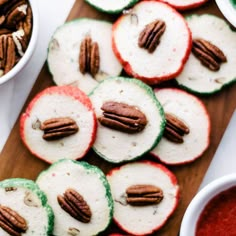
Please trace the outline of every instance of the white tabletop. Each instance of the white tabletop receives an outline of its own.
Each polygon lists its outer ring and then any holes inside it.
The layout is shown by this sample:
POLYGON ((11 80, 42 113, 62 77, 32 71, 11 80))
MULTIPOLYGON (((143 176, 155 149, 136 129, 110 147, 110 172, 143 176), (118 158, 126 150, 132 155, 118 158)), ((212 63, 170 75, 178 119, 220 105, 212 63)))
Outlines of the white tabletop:
POLYGON ((236 173, 236 110, 235 110, 229 123, 220 142, 220 144, 217 149, 209 167, 204 178, 199 190, 212 181, 218 178, 228 174, 236 173))
POLYGON ((39 35, 36 48, 30 61, 27 65, 15 78, 0 86, 0 151, 1 151, 20 112, 39 73, 44 63, 46 58, 47 50, 48 43, 55 29, 65 21, 75 1, 76 0, 39 0, 41 1, 33 0, 36 1, 38 6, 40 19, 39 26, 39 35))

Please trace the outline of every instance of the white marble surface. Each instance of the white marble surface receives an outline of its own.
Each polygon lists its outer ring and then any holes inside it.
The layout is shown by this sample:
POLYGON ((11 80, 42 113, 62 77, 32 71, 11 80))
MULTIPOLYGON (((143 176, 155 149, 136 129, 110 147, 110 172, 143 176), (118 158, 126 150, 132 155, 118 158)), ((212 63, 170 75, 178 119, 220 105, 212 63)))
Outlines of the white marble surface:
POLYGON ((37 2, 40 20, 39 25, 39 35, 37 45, 32 57, 30 61, 27 65, 15 78, 0 86, 0 151, 1 151, 17 118, 21 110, 38 75, 45 61, 47 52, 47 46, 52 34, 59 25, 63 24, 67 17, 75 1, 76 0, 34 0, 37 2))
POLYGON ((225 131, 221 141, 220 144, 217 149, 210 165, 207 171, 199 190, 203 188, 204 186, 218 178, 224 176, 228 174, 236 173, 236 110, 235 110, 229 123, 225 131))

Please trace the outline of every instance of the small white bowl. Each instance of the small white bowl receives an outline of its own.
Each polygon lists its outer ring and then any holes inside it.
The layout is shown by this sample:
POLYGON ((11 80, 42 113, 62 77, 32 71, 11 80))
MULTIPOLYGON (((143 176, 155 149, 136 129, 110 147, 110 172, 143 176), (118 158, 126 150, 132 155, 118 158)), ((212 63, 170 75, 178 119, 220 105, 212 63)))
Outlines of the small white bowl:
POLYGON ((18 73, 23 69, 30 59, 35 49, 36 44, 38 36, 39 26, 39 17, 37 5, 37 1, 33 0, 29 0, 30 5, 32 10, 33 19, 33 23, 31 37, 28 45, 26 51, 23 56, 17 64, 8 72, 4 75, 0 77, 0 85, 6 82, 15 77, 17 73, 18 73))
POLYGON ((234 6, 231 1, 232 0, 216 0, 216 5, 217 3, 218 7, 227 20, 235 27, 236 27, 236 5, 234 6))
POLYGON ((202 189, 198 192, 189 205, 184 215, 181 225, 180 232, 179 236, 194 236, 195 234, 197 222, 199 218, 201 213, 206 205, 213 197, 217 195, 223 191, 228 189, 231 187, 236 186, 236 174, 230 174, 217 179, 207 185, 202 189))

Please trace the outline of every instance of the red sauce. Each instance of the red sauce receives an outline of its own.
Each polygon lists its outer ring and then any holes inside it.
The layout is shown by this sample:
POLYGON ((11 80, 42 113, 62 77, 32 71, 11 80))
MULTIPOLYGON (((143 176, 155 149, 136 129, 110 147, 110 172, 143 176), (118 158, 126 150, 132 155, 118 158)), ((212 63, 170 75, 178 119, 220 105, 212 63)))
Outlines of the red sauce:
POLYGON ((217 195, 207 203, 201 214, 197 223, 196 236, 236 236, 236 186, 226 190, 222 192, 217 195))

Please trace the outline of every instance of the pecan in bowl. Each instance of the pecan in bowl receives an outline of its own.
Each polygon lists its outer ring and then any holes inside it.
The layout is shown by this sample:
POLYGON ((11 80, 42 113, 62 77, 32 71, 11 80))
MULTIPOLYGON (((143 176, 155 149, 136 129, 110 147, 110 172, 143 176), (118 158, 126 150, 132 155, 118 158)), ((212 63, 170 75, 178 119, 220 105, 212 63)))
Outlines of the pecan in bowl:
POLYGON ((2 84, 14 77, 27 63, 30 59, 35 47, 37 39, 38 31, 38 10, 35 1, 31 0, 5 0, 0 2, 0 84, 2 84))

